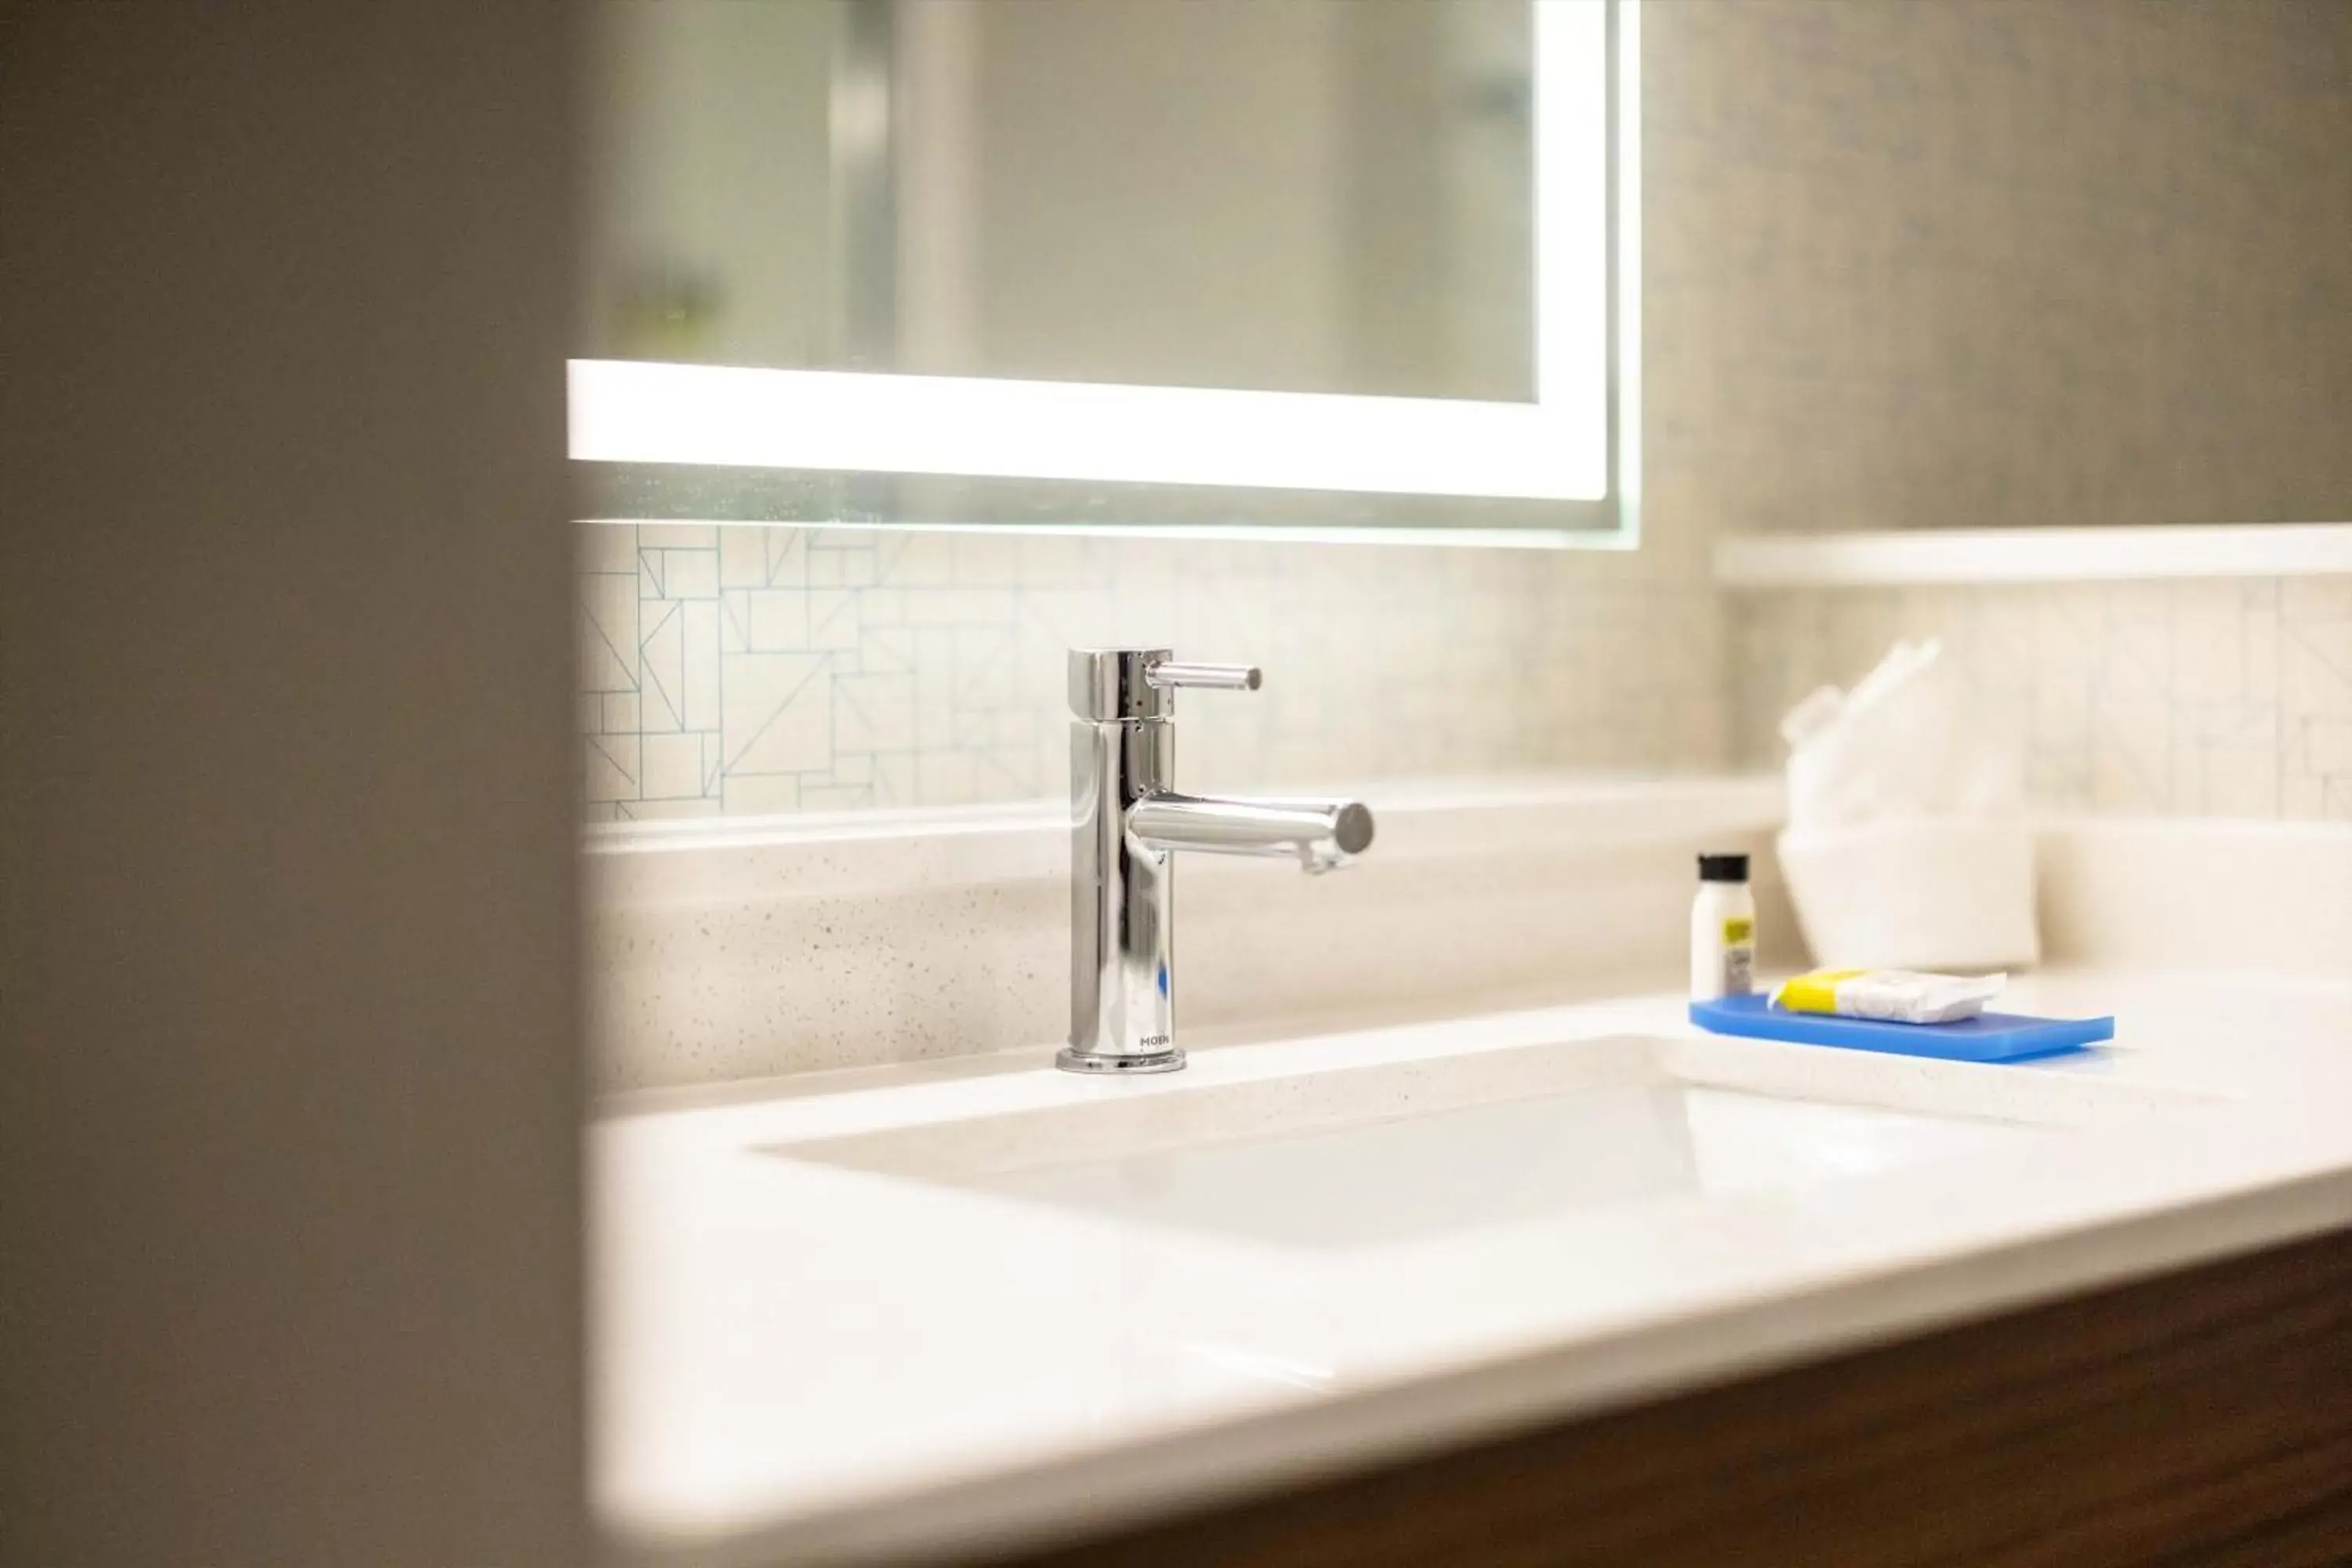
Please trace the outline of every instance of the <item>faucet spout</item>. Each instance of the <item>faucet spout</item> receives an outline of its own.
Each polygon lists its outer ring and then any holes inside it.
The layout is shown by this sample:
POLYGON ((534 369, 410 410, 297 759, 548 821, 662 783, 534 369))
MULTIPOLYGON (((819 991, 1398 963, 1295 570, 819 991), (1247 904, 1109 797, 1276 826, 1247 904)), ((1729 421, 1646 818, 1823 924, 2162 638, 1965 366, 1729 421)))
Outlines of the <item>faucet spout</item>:
POLYGON ((1339 868, 1369 847, 1375 832, 1372 814, 1361 802, 1266 799, 1225 799, 1160 793, 1146 796, 1128 810, 1128 831, 1139 846, 1155 852, 1191 851, 1297 858, 1311 872, 1339 868))

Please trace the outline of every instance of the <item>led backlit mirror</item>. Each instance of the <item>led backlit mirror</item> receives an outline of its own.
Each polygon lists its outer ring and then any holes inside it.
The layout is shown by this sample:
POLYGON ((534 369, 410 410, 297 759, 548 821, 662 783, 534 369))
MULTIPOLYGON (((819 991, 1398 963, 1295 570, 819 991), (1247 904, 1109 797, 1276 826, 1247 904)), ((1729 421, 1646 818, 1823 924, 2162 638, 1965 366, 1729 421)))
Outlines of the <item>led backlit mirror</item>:
POLYGON ((571 366, 572 451, 586 474, 591 517, 1278 534, 1538 544, 1632 542, 1637 466, 1638 41, 1633 0, 607 0, 596 88, 602 135, 584 354, 571 366))

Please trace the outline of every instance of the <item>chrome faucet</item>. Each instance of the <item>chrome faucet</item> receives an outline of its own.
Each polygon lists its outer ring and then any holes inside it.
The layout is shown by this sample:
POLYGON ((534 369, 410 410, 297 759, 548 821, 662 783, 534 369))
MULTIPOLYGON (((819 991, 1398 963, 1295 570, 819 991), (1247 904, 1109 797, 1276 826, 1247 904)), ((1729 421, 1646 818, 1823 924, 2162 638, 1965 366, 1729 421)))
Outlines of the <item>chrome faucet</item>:
POLYGON ((1180 688, 1255 691, 1262 682, 1257 668, 1178 662, 1164 648, 1072 649, 1067 661, 1072 724, 1072 1023, 1069 1043, 1055 1058, 1064 1070, 1096 1073, 1145 1073, 1178 1070, 1185 1058, 1174 1044, 1172 1016, 1172 858, 1178 851, 1293 857, 1310 873, 1334 868, 1366 848, 1373 837, 1373 816, 1359 802, 1223 799, 1183 795, 1173 791, 1173 692, 1180 688))

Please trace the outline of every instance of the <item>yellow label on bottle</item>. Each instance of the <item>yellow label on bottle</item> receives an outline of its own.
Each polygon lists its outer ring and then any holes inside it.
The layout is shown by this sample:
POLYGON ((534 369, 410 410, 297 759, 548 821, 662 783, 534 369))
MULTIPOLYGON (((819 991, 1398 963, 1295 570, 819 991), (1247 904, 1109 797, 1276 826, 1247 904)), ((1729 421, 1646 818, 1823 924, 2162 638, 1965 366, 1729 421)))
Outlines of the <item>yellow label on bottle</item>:
POLYGON ((1723 922, 1723 941, 1728 944, 1742 944, 1749 942, 1753 936, 1754 923, 1752 918, 1734 917, 1726 919, 1723 922))

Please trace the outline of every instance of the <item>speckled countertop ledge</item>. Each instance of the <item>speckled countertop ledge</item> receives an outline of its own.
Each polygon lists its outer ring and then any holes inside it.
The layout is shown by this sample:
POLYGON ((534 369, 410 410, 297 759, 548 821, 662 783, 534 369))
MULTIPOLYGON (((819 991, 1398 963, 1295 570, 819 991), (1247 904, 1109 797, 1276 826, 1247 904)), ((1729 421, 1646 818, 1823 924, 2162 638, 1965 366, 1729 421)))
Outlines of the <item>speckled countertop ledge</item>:
MULTIPOLYGON (((592 832, 586 861, 596 1089, 603 1094, 985 1052, 1059 1036, 1068 1020, 1069 834, 1065 807, 1054 805, 637 826, 592 832)), ((1184 1031, 1359 1006, 1464 1009, 1530 986, 1672 972, 1686 922, 1691 854, 1701 847, 1761 851, 1780 815, 1782 785, 1770 778, 1537 778, 1366 785, 1380 826, 1371 851, 1341 875, 1310 879, 1277 859, 1189 857, 1180 873, 1178 1009, 1184 1031), (1346 962, 1284 963, 1309 946, 1346 962)))

